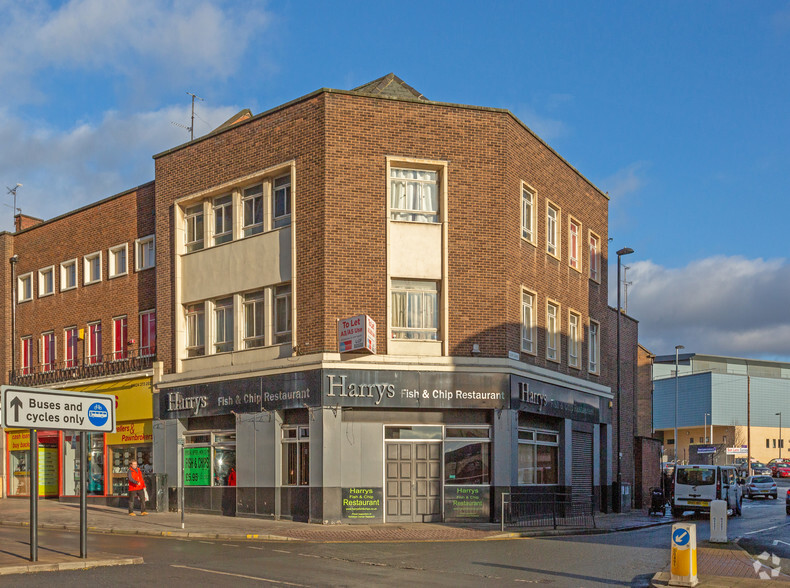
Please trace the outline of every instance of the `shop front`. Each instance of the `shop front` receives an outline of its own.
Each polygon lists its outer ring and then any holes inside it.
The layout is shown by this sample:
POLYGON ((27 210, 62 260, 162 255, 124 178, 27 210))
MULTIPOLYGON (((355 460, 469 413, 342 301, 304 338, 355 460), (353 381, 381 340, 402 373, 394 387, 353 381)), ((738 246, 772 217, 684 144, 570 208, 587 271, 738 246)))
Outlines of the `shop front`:
POLYGON ((334 523, 489 521, 496 519, 501 492, 563 492, 577 488, 593 497, 608 480, 611 449, 608 445, 611 395, 604 387, 573 388, 508 373, 325 369, 179 386, 160 386, 158 397, 159 420, 154 427, 155 471, 167 471, 171 484, 171 504, 176 504, 176 482, 183 475, 185 507, 192 511, 334 523))
MULTIPOLYGON (((116 431, 112 433, 87 433, 87 493, 92 503, 118 505, 126 497, 128 489, 127 477, 128 467, 132 459, 137 459, 144 473, 152 473, 153 457, 152 399, 150 377, 65 388, 65 390, 106 394, 116 396, 116 431)), ((39 473, 39 495, 43 497, 59 498, 64 501, 77 501, 79 496, 80 470, 80 433, 68 431, 38 431, 39 473)), ((7 496, 29 496, 30 434, 28 430, 6 430, 6 463, 8 473, 7 496)))

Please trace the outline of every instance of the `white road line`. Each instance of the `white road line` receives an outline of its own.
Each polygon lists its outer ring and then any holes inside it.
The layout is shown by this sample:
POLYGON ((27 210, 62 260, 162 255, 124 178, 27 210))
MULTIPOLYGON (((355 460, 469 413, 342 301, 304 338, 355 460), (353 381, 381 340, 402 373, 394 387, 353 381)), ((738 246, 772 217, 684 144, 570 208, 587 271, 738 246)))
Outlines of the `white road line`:
POLYGON ((306 585, 299 584, 265 578, 233 573, 219 571, 195 567, 182 565, 171 564, 171 567, 194 570, 203 572, 242 578, 283 585, 301 587, 305 587, 306 585))
POLYGON ((214 543, 215 542, 203 541, 199 541, 200 543, 213 545, 214 543))
POLYGON ((747 535, 759 533, 770 530, 774 530, 775 529, 782 525, 776 525, 778 526, 774 526, 767 528, 744 533, 744 535, 747 535))
POLYGON ((260 547, 249 546, 246 548, 250 549, 257 550, 263 550, 266 548, 260 547))
POLYGON ((226 543, 222 545, 226 547, 235 547, 233 548, 239 547, 239 545, 233 544, 228 544, 226 543))
POLYGON ((282 553, 291 553, 290 551, 274 549, 271 551, 275 552, 282 553))

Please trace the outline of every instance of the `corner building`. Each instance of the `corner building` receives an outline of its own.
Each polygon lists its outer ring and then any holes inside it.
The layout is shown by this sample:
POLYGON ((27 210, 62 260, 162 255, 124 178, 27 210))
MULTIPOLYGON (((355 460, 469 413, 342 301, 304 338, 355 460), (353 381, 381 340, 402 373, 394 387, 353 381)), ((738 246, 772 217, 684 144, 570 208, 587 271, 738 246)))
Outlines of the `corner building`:
MULTIPOLYGON (((280 517, 321 523, 496 520, 502 494, 576 494, 607 510, 614 471, 615 311, 607 306, 607 197, 506 110, 432 102, 392 74, 352 91, 323 89, 261 114, 228 123, 207 136, 155 156, 157 334, 163 375, 155 380, 154 469, 177 481, 183 474, 187 510, 251 516, 280 517), (365 350, 341 352, 341 341, 356 320, 368 327, 365 350)), ((633 461, 623 464, 623 480, 633 480, 633 461)), ((628 319, 622 326, 636 342, 636 323, 628 319)), ((636 344, 622 354, 636 359, 636 344)))

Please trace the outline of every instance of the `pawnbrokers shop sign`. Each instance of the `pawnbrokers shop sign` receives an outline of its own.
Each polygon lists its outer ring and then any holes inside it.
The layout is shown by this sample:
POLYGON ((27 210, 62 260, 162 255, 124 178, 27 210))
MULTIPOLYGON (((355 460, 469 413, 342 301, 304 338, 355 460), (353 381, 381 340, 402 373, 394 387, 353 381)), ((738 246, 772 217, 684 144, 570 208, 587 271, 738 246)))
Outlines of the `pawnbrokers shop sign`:
POLYGON ((507 374, 492 373, 434 372, 369 370, 324 370, 322 377, 322 400, 324 406, 341 406, 395 408, 508 408, 510 403, 509 378, 507 374))

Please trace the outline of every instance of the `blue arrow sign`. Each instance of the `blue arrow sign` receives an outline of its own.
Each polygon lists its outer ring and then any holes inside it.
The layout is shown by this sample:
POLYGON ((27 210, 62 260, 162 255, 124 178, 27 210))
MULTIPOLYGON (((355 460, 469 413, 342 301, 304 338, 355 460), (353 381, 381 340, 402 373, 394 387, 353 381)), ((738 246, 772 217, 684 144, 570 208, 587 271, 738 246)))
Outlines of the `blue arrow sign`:
POLYGON ((685 529, 680 528, 674 531, 672 535, 672 539, 675 544, 679 546, 683 546, 689 543, 690 537, 690 533, 685 529))

